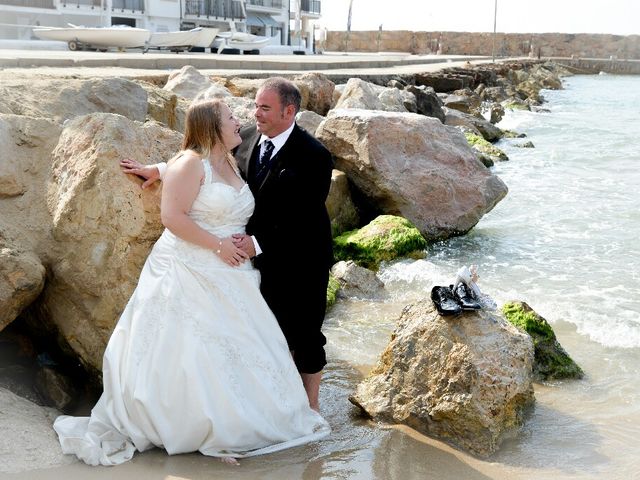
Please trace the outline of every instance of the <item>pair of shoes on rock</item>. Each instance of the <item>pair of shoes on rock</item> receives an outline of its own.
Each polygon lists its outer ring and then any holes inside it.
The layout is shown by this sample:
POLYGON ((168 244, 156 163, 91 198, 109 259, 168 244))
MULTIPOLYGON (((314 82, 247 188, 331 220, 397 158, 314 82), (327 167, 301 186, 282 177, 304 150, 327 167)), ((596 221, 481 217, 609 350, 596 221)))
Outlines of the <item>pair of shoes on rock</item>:
POLYGON ((467 310, 478 310, 482 308, 480 304, 474 299, 469 289, 463 282, 455 287, 453 285, 445 286, 434 286, 431 291, 431 299, 440 315, 446 316, 453 315, 458 315, 467 310))

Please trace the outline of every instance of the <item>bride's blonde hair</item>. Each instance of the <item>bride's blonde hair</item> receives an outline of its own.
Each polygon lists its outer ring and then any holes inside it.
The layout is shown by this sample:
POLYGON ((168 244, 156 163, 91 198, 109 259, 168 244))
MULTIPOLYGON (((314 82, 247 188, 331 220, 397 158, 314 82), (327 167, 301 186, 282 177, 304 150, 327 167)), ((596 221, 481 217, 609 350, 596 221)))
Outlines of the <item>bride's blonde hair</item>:
POLYGON ((222 122, 221 115, 221 106, 223 102, 217 99, 194 102, 190 105, 186 113, 185 122, 185 132, 180 152, 172 158, 169 162, 173 162, 187 150, 191 150, 195 152, 203 158, 207 159, 216 145, 222 145, 224 151, 228 160, 234 169, 236 166, 235 160, 225 145, 222 136, 221 126, 222 122))

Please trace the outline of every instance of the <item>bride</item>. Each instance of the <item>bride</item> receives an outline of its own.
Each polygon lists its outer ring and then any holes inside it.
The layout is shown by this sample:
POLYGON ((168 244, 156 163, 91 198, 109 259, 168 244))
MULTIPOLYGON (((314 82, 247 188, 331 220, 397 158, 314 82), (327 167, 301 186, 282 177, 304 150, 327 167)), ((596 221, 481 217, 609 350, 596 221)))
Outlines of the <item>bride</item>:
POLYGON ((169 162, 163 185, 160 216, 166 228, 148 256, 136 288, 110 338, 103 359, 103 394, 88 417, 59 416, 54 423, 64 453, 73 454, 90 465, 115 465, 130 460, 136 450, 141 451, 157 446, 172 454, 198 451, 234 463, 236 458, 265 454, 326 437, 330 430, 325 420, 310 407, 303 385, 276 320, 259 292, 259 274, 251 265, 243 251, 233 245, 231 234, 242 233, 255 205, 252 193, 239 175, 230 151, 240 143, 239 124, 226 104, 215 100, 193 104, 188 110, 182 151, 169 162))

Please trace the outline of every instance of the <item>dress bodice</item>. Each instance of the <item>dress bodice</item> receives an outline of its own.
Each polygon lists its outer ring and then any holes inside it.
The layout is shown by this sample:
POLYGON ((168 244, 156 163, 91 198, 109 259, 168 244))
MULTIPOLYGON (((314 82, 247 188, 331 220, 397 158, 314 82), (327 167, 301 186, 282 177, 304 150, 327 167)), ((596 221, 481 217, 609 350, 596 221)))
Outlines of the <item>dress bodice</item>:
MULTIPOLYGON (((245 233, 246 225, 254 210, 255 201, 250 189, 246 183, 239 190, 216 176, 208 160, 202 159, 205 175, 204 180, 188 215, 201 227, 219 238, 227 238, 234 234, 245 233)), ((251 262, 245 262, 238 267, 229 267, 211 250, 199 246, 182 239, 173 234, 169 229, 165 230, 153 249, 156 253, 178 258, 183 262, 190 265, 194 268, 211 268, 215 266, 225 268, 236 268, 244 270, 252 269, 251 262)))
POLYGON ((205 175, 203 183, 190 211, 189 215, 198 225, 217 236, 226 237, 234 233, 244 233, 246 225, 253 212, 255 204, 254 198, 247 184, 238 189, 218 178, 207 159, 202 159, 205 175))

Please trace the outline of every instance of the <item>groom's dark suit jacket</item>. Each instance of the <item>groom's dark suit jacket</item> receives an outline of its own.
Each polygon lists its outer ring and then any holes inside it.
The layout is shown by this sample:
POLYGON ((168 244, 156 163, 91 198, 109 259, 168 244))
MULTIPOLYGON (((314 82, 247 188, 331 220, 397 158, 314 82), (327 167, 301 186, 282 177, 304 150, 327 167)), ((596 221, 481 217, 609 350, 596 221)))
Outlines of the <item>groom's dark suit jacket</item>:
POLYGON ((263 296, 274 313, 293 352, 298 369, 304 373, 317 373, 326 363, 323 345, 327 342, 321 331, 326 308, 326 291, 328 280, 328 272, 333 261, 331 227, 325 204, 330 185, 333 165, 331 154, 322 144, 303 129, 295 125, 290 137, 273 158, 267 175, 259 185, 255 179, 255 168, 260 149, 258 145, 260 134, 254 126, 241 130, 242 143, 234 152, 237 163, 255 198, 255 210, 247 226, 247 233, 255 236, 263 252, 253 262, 261 273, 261 289, 263 296))

